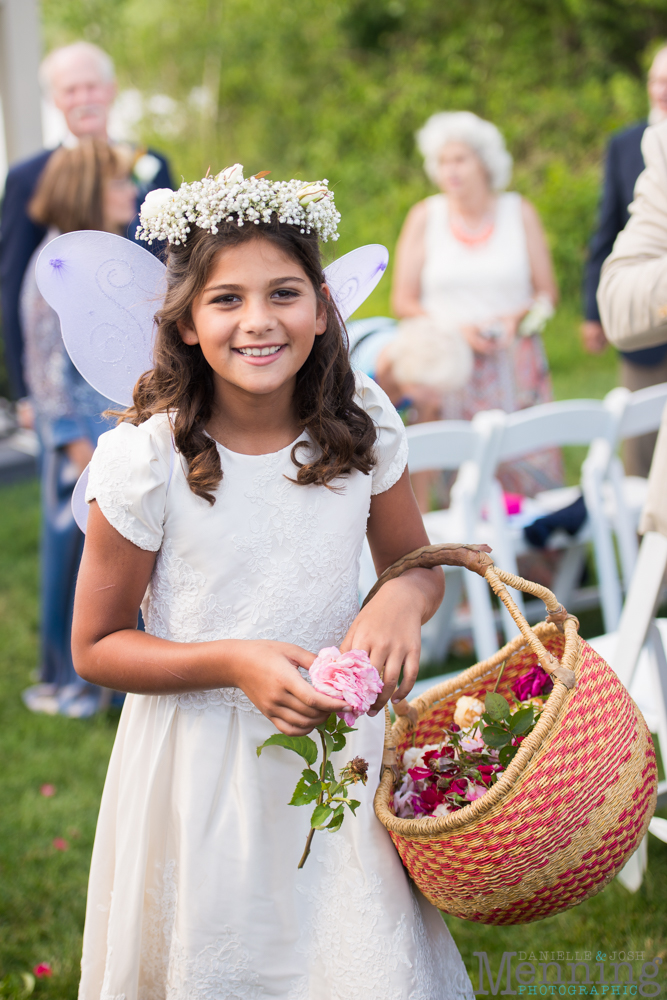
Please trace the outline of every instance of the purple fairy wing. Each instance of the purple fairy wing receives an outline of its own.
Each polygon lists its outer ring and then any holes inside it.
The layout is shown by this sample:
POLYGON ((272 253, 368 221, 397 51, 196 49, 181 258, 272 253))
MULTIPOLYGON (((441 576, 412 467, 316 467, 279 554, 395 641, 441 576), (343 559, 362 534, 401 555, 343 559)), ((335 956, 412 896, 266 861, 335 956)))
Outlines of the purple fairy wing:
POLYGON ((386 248, 378 244, 370 244, 358 248, 346 254, 333 262, 324 269, 325 278, 338 308, 344 320, 348 319, 366 299, 378 284, 387 267, 389 256, 386 248))
POLYGON ((49 243, 40 254, 36 266, 36 280, 41 293, 60 318, 64 343, 75 366, 90 385, 103 395, 124 406, 131 405, 133 389, 139 377, 152 366, 152 347, 154 336, 154 316, 164 297, 166 268, 158 259, 142 247, 115 234, 93 231, 80 231, 61 235, 49 243))

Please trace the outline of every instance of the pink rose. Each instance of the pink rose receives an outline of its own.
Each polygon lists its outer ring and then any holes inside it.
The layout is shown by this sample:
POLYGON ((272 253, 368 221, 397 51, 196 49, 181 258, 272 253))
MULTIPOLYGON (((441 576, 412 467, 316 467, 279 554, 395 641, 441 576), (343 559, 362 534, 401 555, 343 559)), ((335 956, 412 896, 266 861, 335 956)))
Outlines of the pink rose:
POLYGON ((52 969, 49 963, 43 962, 35 966, 33 970, 34 975, 38 978, 48 977, 52 976, 52 969))
POLYGON ((367 653, 362 650, 351 650, 343 653, 336 647, 322 648, 309 670, 313 686, 319 692, 345 701, 350 708, 337 714, 351 727, 360 715, 365 714, 371 707, 382 690, 383 684, 378 672, 371 663, 367 653))

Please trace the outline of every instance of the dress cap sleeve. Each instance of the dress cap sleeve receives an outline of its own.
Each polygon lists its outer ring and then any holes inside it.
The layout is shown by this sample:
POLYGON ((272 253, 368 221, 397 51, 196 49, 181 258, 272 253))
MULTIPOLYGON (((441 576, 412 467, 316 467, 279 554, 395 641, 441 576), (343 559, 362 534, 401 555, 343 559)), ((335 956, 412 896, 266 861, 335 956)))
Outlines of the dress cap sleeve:
POLYGON ((375 447, 376 464, 372 473, 373 480, 371 494, 375 495, 385 492, 398 481, 406 467, 408 458, 408 444, 405 428, 395 408, 381 387, 362 372, 355 372, 357 401, 373 420, 378 432, 375 447))
POLYGON ((158 551, 162 542, 167 488, 170 475, 171 435, 167 416, 159 415, 138 426, 125 422, 101 435, 89 467, 89 477, 85 498, 88 503, 95 499, 108 522, 124 537, 143 550, 158 551))

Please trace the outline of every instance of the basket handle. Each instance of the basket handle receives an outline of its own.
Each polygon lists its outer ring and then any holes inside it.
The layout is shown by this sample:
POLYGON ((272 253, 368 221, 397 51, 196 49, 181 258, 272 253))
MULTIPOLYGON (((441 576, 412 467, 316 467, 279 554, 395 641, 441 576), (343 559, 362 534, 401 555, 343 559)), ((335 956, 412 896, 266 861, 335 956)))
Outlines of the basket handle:
POLYGON ((495 593, 507 608, 521 633, 545 671, 570 689, 575 686, 575 673, 563 665, 546 649, 509 594, 504 584, 534 596, 542 600, 548 610, 547 621, 561 626, 569 616, 566 610, 551 591, 541 585, 526 580, 497 568, 490 556, 490 546, 483 544, 447 544, 423 546, 403 556, 384 571, 364 600, 362 608, 374 597, 384 583, 413 568, 433 568, 439 565, 459 566, 476 573, 485 578, 495 593))

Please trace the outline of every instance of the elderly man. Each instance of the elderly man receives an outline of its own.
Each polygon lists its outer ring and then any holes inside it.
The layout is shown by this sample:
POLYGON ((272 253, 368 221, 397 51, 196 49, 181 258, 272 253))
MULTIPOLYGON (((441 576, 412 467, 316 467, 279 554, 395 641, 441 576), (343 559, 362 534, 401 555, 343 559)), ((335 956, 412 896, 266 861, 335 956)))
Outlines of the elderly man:
MULTIPOLYGON (((650 108, 649 118, 612 137, 607 153, 603 194, 600 209, 598 228, 591 242, 585 277, 585 321, 581 327, 585 348, 593 353, 601 352, 607 342, 596 299, 602 265, 611 252, 616 238, 628 221, 630 204, 637 179, 644 168, 641 144, 647 126, 657 124, 667 117, 667 47, 663 47, 656 53, 649 71, 647 85, 650 108)), ((667 380, 667 334, 662 342, 649 349, 625 351, 621 352, 621 383, 632 391, 667 380)), ((627 443, 624 453, 626 469, 629 474, 647 476, 655 442, 655 435, 647 435, 627 443)))
MULTIPOLYGON (((19 312, 19 298, 25 270, 33 253, 44 237, 45 230, 30 220, 26 210, 40 175, 53 151, 46 150, 34 157, 12 167, 7 178, 2 213, 0 240, 0 272, 1 300, 6 361, 13 390, 18 399, 27 394, 22 368, 23 341, 19 312)), ((46 57, 40 70, 40 81, 44 90, 64 116, 68 129, 65 145, 75 144, 81 137, 90 136, 106 139, 109 112, 116 95, 116 87, 113 63, 108 55, 96 46, 85 42, 78 42, 54 51, 46 57)), ((134 174, 139 193, 138 204, 148 191, 160 187, 172 187, 168 164, 162 156, 151 151, 137 150, 134 174)), ((136 223, 129 228, 128 235, 133 237, 136 223)))
MULTIPOLYGON (((667 120, 661 124, 646 130, 642 142, 642 151, 646 166, 637 183, 628 224, 616 240, 612 254, 603 265, 598 295, 598 302, 603 325, 610 342, 624 352, 649 349, 667 342, 667 120)), ((667 535, 667 409, 662 422, 649 479, 649 492, 640 527, 641 532, 658 531, 667 535)))

